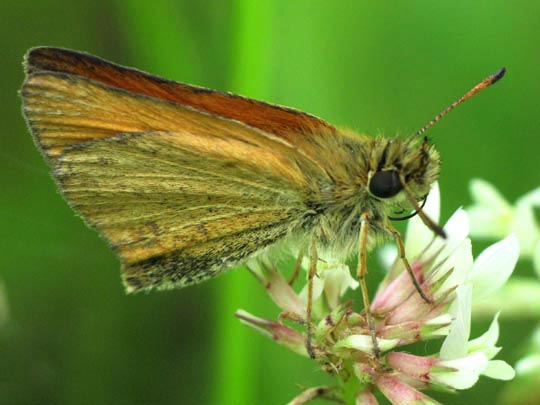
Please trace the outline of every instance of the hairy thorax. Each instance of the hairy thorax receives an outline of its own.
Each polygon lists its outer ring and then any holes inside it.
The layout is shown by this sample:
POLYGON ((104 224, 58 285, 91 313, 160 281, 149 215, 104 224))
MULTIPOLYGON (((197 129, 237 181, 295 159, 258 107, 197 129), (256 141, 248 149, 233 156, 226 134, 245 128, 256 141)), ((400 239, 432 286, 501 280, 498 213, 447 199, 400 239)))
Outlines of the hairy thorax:
POLYGON ((358 251, 358 245, 362 213, 367 218, 368 234, 368 250, 391 236, 390 216, 395 212, 404 212, 413 210, 410 198, 418 202, 424 199, 438 176, 440 163, 438 153, 427 140, 374 137, 370 137, 346 133, 331 150, 321 150, 318 158, 326 164, 333 162, 332 178, 321 178, 311 191, 308 201, 308 212, 301 227, 305 236, 315 237, 322 253, 341 259, 346 259, 358 251), (398 180, 404 183, 402 190, 387 198, 376 196, 370 189, 370 183, 375 173, 392 172, 398 180), (409 194, 404 191, 406 187, 409 194))

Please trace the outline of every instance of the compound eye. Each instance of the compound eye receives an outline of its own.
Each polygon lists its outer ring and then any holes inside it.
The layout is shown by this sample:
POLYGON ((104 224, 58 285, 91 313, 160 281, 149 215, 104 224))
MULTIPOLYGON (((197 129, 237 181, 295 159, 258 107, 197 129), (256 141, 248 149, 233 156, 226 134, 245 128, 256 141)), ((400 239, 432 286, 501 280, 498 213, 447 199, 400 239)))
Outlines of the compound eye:
POLYGON ((378 171, 371 177, 369 185, 369 189, 372 195, 381 198, 389 198, 394 196, 402 190, 402 185, 400 181, 398 172, 391 170, 386 171, 378 171))

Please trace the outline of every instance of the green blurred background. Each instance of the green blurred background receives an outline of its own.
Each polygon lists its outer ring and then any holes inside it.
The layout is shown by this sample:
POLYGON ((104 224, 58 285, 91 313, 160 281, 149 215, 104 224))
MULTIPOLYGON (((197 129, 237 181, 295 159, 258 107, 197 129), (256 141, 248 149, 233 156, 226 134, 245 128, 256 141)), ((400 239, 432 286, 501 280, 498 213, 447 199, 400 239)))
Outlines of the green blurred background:
MULTIPOLYGON (((504 80, 454 111, 430 131, 443 158, 441 181, 444 219, 459 206, 469 204, 468 181, 477 176, 493 182, 512 200, 540 184, 539 158, 540 144, 540 86, 539 73, 540 1, 395 1, 391 2, 288 0, 267 1, 239 0, 204 0, 200 1, 2 0, 0 7, 0 123, 0 279, 6 291, 10 319, 0 327, 0 404, 282 404, 300 392, 296 384, 307 386, 331 382, 310 360, 300 358, 242 326, 232 315, 238 307, 273 318, 277 313, 254 278, 245 270, 232 271, 213 281, 183 290, 126 296, 119 280, 119 263, 103 241, 77 217, 60 196, 22 120, 17 91, 23 79, 22 58, 29 46, 48 45, 78 49, 176 80, 234 92, 306 110, 334 123, 372 134, 408 134, 418 128, 479 80, 505 65, 509 70, 504 80)), ((513 364, 523 353, 523 346, 533 326, 533 320, 503 321, 500 342, 504 347, 500 357, 513 364)), ((483 378, 476 388, 456 396, 432 394, 445 403, 493 403, 505 388, 503 383, 483 378)), ((474 323, 473 337, 487 328, 488 319, 474 323)), ((526 274, 531 266, 523 262, 517 270, 526 274)))

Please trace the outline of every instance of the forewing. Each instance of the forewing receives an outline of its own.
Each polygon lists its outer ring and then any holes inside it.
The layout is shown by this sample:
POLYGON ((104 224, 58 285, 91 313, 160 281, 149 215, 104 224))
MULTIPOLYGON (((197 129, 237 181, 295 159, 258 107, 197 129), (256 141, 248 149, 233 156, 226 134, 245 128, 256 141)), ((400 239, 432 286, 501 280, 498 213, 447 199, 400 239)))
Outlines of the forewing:
POLYGON ((131 68, 120 66, 88 54, 65 49, 45 47, 31 49, 26 58, 26 69, 29 74, 46 71, 51 72, 66 73, 88 78, 106 85, 126 90, 130 92, 173 102, 223 117, 240 121, 247 125, 281 137, 292 143, 301 141, 302 136, 308 136, 314 133, 335 133, 335 128, 330 124, 319 118, 291 108, 274 105, 232 94, 180 83, 168 80, 131 68))
POLYGON ((68 200, 88 222, 102 233, 119 253, 124 263, 123 276, 129 290, 182 286, 197 282, 214 275, 251 256, 285 236, 308 211, 304 204, 327 174, 309 158, 280 138, 235 121, 211 115, 188 107, 111 87, 74 75, 44 72, 30 74, 22 88, 25 113, 33 135, 54 168, 54 174, 68 200))

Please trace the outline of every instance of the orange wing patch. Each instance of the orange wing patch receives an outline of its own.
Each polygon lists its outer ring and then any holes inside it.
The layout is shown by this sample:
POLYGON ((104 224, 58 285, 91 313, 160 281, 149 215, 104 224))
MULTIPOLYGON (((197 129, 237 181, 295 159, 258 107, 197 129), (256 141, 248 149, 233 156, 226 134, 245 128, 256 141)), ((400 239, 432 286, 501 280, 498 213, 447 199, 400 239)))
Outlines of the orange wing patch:
POLYGON ((201 87, 184 84, 168 80, 131 68, 124 67, 84 53, 58 48, 43 47, 31 49, 26 58, 26 68, 28 74, 45 71, 63 73, 84 77, 104 84, 131 92, 173 102, 223 117, 240 121, 247 125, 284 138, 292 143, 300 134, 320 131, 334 133, 335 129, 332 125, 321 119, 295 109, 271 104, 228 93, 215 91, 201 87))

